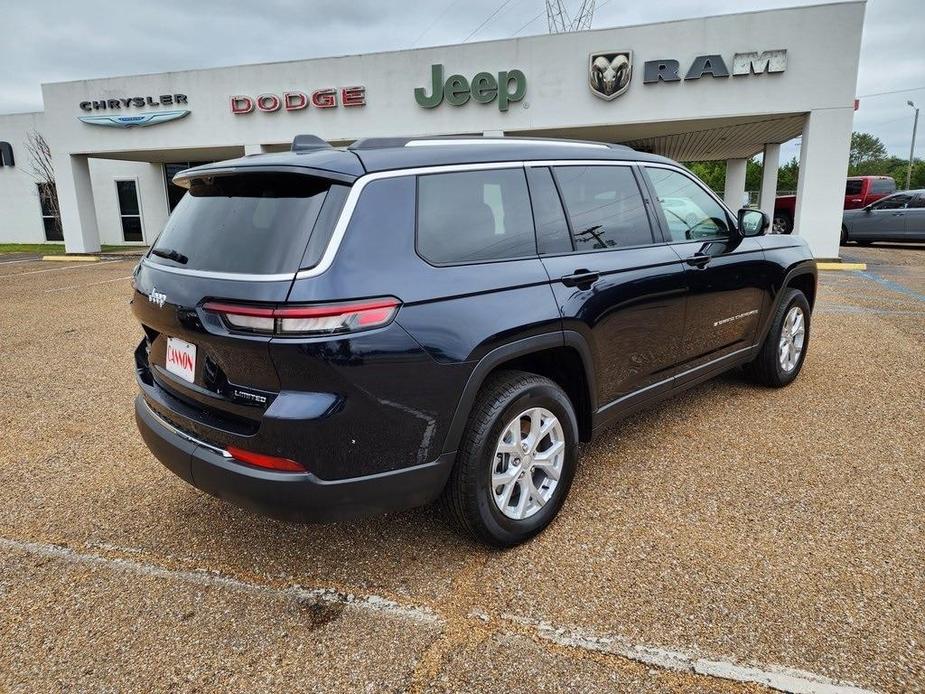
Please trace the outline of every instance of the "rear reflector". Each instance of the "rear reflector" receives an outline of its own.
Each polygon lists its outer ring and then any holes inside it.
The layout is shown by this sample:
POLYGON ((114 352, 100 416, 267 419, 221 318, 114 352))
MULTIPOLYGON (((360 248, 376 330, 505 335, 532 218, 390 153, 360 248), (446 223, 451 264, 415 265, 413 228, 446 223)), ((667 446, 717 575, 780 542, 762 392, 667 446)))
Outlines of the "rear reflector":
POLYGON ((286 335, 315 335, 345 333, 381 326, 391 322, 401 302, 393 296, 359 301, 313 305, 268 307, 216 302, 209 302, 204 305, 205 310, 220 314, 228 326, 239 330, 286 335))
POLYGON ((289 472, 306 472, 305 467, 290 459, 267 455, 246 451, 237 447, 229 446, 226 450, 236 460, 266 469, 289 472))

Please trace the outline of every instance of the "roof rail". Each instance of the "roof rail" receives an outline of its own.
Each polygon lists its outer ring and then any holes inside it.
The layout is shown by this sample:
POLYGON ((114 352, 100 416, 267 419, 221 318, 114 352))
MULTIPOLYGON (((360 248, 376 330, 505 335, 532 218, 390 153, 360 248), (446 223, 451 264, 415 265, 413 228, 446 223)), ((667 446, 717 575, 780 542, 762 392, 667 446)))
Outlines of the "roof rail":
POLYGON ((366 138, 361 138, 355 141, 346 148, 349 150, 354 150, 377 149, 399 147, 405 146, 409 142, 415 139, 410 137, 370 137, 366 138))
POLYGON ((291 152, 298 152, 309 151, 318 149, 329 148, 330 146, 326 141, 315 135, 307 134, 300 134, 295 137, 292 143, 291 152))

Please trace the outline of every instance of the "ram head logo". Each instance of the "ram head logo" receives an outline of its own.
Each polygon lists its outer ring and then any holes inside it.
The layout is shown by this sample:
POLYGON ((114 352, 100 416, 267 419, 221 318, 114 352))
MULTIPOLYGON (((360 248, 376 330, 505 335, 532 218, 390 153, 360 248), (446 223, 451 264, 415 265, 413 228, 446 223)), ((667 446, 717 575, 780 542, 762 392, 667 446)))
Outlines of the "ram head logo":
POLYGON ((612 100, 625 92, 629 85, 632 73, 632 51, 614 51, 612 52, 594 53, 590 54, 589 75, 589 86, 595 95, 606 100, 612 100))

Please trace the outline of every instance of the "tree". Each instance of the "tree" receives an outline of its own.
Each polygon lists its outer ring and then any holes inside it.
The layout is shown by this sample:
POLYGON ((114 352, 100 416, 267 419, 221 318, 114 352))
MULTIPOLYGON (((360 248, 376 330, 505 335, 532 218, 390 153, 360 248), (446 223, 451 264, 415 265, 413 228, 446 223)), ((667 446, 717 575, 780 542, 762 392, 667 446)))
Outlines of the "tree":
POLYGON ((887 151, 883 142, 875 136, 867 133, 857 132, 852 132, 849 156, 849 175, 852 175, 856 169, 872 163, 881 161, 887 157, 887 151))
POLYGON ((50 147, 42 134, 36 131, 32 131, 27 136, 25 146, 29 159, 28 173, 33 179, 37 183, 43 212, 47 211, 53 219, 54 233, 50 238, 63 238, 54 169, 50 147))

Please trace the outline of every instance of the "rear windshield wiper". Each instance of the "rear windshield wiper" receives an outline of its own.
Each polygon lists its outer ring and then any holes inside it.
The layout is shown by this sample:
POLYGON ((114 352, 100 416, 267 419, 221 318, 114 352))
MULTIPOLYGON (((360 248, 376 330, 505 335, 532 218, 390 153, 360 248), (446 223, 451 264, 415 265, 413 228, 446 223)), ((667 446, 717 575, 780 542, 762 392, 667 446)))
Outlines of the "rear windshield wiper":
POLYGON ((173 249, 155 248, 150 252, 154 255, 168 259, 182 264, 186 264, 189 261, 187 256, 173 249))

